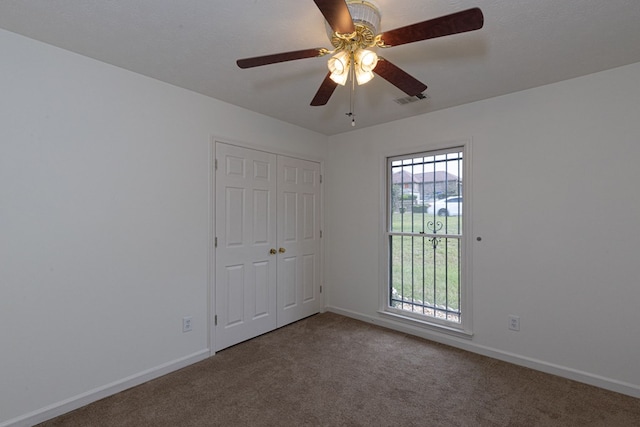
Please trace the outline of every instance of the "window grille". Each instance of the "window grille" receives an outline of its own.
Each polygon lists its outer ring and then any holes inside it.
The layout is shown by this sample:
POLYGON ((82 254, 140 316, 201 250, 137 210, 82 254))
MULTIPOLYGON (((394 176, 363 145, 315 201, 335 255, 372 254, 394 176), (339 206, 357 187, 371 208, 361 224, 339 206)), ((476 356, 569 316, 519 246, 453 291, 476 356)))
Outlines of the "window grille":
POLYGON ((389 269, 388 310, 450 324, 461 324, 463 315, 462 258, 464 253, 463 226, 463 147, 388 158, 388 230, 389 269))

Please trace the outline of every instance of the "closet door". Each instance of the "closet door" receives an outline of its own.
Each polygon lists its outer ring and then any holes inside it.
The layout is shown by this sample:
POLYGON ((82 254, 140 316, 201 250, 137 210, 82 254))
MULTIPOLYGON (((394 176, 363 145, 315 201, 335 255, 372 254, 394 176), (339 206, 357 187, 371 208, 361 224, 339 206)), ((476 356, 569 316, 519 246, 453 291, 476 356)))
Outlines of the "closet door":
POLYGON ((277 268, 278 292, 277 297, 278 327, 282 326, 319 312, 322 306, 320 290, 320 167, 319 163, 288 157, 278 156, 278 181, 277 196, 278 200, 277 227, 278 255, 277 268))
POLYGON ((276 233, 276 155, 221 143, 216 143, 217 167, 215 181, 216 204, 215 209, 216 258, 215 265, 215 312, 217 321, 215 335, 215 351, 219 350, 275 329, 277 324, 276 279, 277 270, 276 233))

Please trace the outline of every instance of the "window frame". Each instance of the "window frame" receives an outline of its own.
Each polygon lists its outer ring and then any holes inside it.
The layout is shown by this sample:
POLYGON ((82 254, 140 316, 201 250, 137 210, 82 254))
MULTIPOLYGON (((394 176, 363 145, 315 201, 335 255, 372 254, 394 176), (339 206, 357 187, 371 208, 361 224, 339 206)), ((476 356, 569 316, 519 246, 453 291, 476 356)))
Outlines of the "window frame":
POLYGON ((472 287, 471 269, 472 265, 472 239, 471 216, 473 201, 473 190, 471 140, 464 140, 397 149, 385 153, 380 159, 381 180, 380 191, 381 209, 379 271, 380 282, 379 307, 378 314, 394 321, 425 329, 430 329, 447 334, 469 339, 473 336, 472 287), (449 151, 453 149, 461 151, 463 158, 464 201, 462 205, 462 225, 460 277, 460 305, 461 319, 459 323, 394 308, 390 306, 391 252, 390 244, 392 232, 390 231, 391 193, 392 178, 389 163, 389 158, 406 157, 425 157, 449 151))

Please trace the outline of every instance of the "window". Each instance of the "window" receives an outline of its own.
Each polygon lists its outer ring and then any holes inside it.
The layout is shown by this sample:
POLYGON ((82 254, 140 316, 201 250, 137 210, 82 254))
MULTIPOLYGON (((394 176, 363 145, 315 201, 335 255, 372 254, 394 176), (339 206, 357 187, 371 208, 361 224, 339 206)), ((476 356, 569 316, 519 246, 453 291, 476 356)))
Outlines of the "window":
POLYGON ((387 158, 387 208, 385 238, 387 246, 388 270, 383 312, 417 320, 435 326, 443 326, 469 335, 468 288, 464 272, 466 263, 465 239, 466 219, 463 201, 465 186, 465 175, 464 160, 466 150, 464 146, 447 149, 387 158))

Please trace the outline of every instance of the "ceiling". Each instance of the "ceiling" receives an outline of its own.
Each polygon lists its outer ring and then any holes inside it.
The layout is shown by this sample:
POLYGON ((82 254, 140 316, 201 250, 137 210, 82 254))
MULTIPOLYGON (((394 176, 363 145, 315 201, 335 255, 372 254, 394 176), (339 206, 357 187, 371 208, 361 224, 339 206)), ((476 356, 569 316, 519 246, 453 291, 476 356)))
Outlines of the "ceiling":
MULTIPOLYGON (((310 107, 310 102, 327 72, 326 57, 307 59, 242 70, 235 65, 236 59, 294 50, 331 46, 327 38, 322 14, 311 0, 1 0, 0 5, 0 28, 38 40, 324 134, 331 135, 352 130, 350 119, 345 115, 349 110, 349 89, 339 86, 326 106, 310 107)), ((382 12, 381 30, 385 31, 474 7, 481 7, 485 17, 484 27, 477 31, 393 47, 378 53, 426 84, 428 99, 400 106, 393 100, 407 95, 380 77, 356 89, 356 127, 360 128, 522 90, 640 61, 640 0, 420 0, 372 0, 382 12)))

